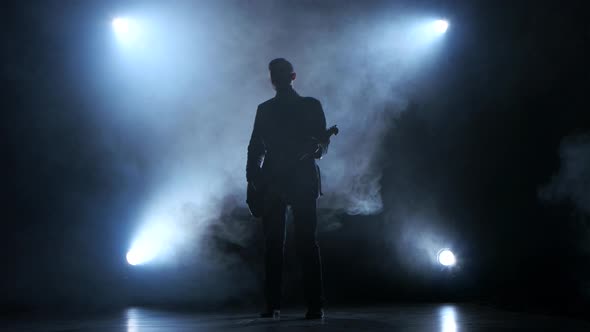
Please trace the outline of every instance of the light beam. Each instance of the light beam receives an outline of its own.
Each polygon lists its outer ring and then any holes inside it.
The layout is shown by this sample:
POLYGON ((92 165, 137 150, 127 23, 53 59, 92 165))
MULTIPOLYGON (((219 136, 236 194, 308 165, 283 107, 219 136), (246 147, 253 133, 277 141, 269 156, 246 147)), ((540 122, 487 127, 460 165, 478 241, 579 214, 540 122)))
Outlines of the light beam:
POLYGON ((136 265, 140 265, 148 262, 152 260, 156 256, 159 251, 159 249, 156 244, 152 244, 146 241, 140 241, 135 243, 127 253, 126 258, 127 262, 131 265, 135 266, 136 265))
POLYGON ((438 261, 441 265, 451 267, 449 266, 453 266, 456 264, 456 260, 455 256, 451 250, 447 248, 440 250, 437 256, 438 256, 438 261))
POLYGON ((445 20, 440 19, 435 21, 434 20, 433 27, 434 31, 439 34, 442 34, 446 32, 449 26, 449 22, 445 20))
POLYGON ((120 42, 127 43, 131 42, 137 38, 138 30, 138 26, 134 20, 126 17, 117 17, 112 20, 112 27, 117 38, 120 42))
POLYGON ((167 235, 168 232, 164 224, 159 225, 151 225, 140 233, 135 239, 126 255, 126 259, 129 264, 134 266, 144 264, 154 260, 157 256, 161 254, 164 248, 165 241, 168 240, 167 235))

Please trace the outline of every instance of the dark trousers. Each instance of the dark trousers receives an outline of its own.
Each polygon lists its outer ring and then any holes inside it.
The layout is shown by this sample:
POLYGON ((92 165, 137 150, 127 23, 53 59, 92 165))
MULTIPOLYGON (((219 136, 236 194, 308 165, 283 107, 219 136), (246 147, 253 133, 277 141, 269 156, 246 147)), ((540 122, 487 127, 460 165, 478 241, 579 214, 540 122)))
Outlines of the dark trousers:
POLYGON ((267 200, 268 209, 262 219, 265 233, 265 261, 266 266, 265 281, 265 292, 268 309, 280 309, 282 289, 282 278, 285 237, 285 228, 287 205, 290 205, 293 212, 297 255, 301 264, 303 275, 304 296, 309 308, 321 308, 324 300, 321 261, 320 252, 316 237, 317 220, 316 207, 316 197, 289 202, 277 195, 273 196, 267 200))

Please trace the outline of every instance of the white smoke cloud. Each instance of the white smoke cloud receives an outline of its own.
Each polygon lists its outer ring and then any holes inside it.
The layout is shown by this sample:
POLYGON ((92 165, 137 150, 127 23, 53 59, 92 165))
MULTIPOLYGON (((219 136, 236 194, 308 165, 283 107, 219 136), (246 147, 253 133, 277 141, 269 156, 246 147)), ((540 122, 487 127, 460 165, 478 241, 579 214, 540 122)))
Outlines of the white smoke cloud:
POLYGON ((268 79, 267 64, 272 58, 285 57, 292 62, 298 75, 295 86, 300 94, 316 97, 322 102, 329 125, 338 124, 342 133, 333 139, 329 154, 321 162, 324 196, 319 206, 352 214, 374 214, 382 210, 380 187, 381 169, 376 156, 392 118, 407 108, 406 96, 419 63, 426 60, 426 50, 415 33, 415 24, 410 15, 375 18, 366 13, 350 13, 351 8, 317 13, 295 5, 278 5, 269 1, 250 5, 222 2, 206 6, 197 3, 156 5, 152 7, 131 8, 127 14, 150 28, 143 31, 141 47, 120 49, 115 47, 102 72, 96 79, 102 80, 105 105, 110 111, 104 115, 106 124, 126 127, 147 160, 146 181, 152 196, 137 217, 145 221, 144 228, 161 222, 183 234, 181 243, 198 243, 199 234, 209 223, 236 207, 227 205, 226 196, 239 196, 240 207, 245 207, 245 176, 246 150, 257 105, 275 95, 268 79), (153 215, 167 215, 159 219, 153 215))
POLYGON ((590 134, 582 135, 567 137, 563 140, 560 147, 561 165, 558 173, 554 175, 551 181, 548 185, 541 189, 540 194, 542 199, 561 201, 566 200, 572 202, 579 211, 590 216, 590 134))

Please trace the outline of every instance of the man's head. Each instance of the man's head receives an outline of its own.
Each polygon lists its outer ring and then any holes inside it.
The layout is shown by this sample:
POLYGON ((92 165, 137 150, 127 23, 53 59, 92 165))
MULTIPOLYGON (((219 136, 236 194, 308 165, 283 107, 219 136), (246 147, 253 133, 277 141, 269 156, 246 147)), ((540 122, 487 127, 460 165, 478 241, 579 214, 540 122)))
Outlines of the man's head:
POLYGON ((269 68, 271 81, 273 85, 277 90, 291 86, 292 81, 296 79, 296 74, 291 63, 283 58, 278 58, 273 60, 269 64, 269 68))

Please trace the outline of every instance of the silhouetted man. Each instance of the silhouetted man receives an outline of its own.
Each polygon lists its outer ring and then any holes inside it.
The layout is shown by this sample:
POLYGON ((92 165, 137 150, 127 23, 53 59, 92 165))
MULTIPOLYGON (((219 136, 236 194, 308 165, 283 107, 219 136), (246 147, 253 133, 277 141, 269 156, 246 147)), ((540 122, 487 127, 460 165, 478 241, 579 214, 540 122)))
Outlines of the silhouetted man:
POLYGON ((321 158, 327 151, 329 139, 326 135, 326 120, 320 101, 310 97, 300 97, 292 87, 292 82, 296 77, 293 67, 287 60, 280 58, 271 61, 269 65, 271 81, 276 91, 276 96, 258 106, 252 134, 248 148, 248 160, 246 170, 249 188, 261 195, 261 215, 264 229, 266 270, 265 277, 265 292, 267 308, 260 316, 278 318, 280 314, 286 210, 290 205, 293 213, 297 254, 303 269, 304 293, 308 308, 306 319, 318 319, 323 317, 323 288, 320 253, 316 238, 317 217, 316 212, 316 201, 320 195, 321 189, 319 169, 315 160, 321 158))

